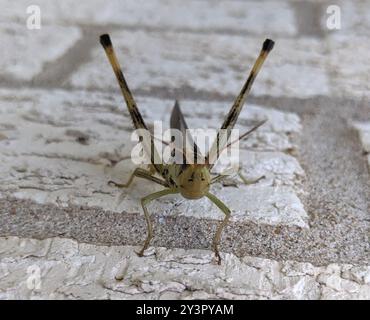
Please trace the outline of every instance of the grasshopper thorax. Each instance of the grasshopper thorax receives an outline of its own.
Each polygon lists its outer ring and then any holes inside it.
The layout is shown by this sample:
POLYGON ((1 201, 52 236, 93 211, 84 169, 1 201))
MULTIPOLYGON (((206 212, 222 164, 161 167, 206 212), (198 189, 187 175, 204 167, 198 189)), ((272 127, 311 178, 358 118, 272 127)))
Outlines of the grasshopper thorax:
POLYGON ((211 179, 209 170, 206 165, 193 164, 195 165, 187 165, 178 177, 178 180, 180 192, 183 197, 189 199, 198 199, 203 197, 209 190, 211 179))

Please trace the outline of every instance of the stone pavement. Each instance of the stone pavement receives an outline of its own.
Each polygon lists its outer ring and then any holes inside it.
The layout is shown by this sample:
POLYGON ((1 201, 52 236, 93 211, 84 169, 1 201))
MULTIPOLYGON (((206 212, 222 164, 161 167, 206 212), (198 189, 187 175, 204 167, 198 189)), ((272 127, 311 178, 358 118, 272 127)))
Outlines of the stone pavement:
POLYGON ((370 6, 366 1, 336 3, 341 11, 341 29, 327 30, 328 1, 179 1, 70 1, 2 1, 0 37, 4 45, 0 71, 0 298, 32 298, 193 299, 197 298, 248 299, 370 299, 370 244, 369 239, 370 169, 370 127, 368 45, 370 21, 367 16, 370 6), (224 231, 221 248, 225 263, 220 267, 214 264, 210 243, 222 213, 207 200, 188 201, 178 196, 166 197, 150 204, 155 236, 145 258, 139 259, 134 252, 145 238, 145 223, 140 207, 140 197, 161 188, 139 179, 126 191, 106 185, 109 179, 125 181, 134 167, 130 159, 132 126, 113 74, 98 40, 99 34, 110 33, 130 87, 147 122, 162 119, 167 126, 174 100, 178 99, 191 128, 217 128, 240 89, 266 37, 274 39, 276 44, 257 79, 237 126, 244 132, 261 119, 269 119, 251 138, 241 143, 241 157, 244 174, 251 178, 266 176, 258 184, 246 186, 234 177, 230 183, 216 184, 211 190, 232 208, 231 224, 224 231), (41 29, 27 30, 28 5, 38 5, 41 11, 41 29))

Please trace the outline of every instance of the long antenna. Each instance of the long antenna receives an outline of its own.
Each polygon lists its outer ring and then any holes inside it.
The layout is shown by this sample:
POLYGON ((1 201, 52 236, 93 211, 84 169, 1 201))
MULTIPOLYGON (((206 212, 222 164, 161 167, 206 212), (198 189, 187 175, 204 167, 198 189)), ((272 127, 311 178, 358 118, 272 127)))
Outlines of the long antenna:
POLYGON ((231 146, 233 144, 246 138, 247 137, 261 126, 268 121, 266 120, 268 119, 264 120, 259 123, 254 127, 240 136, 239 137, 239 138, 231 142, 225 147, 221 150, 220 151, 221 154, 223 150, 224 150, 231 146))

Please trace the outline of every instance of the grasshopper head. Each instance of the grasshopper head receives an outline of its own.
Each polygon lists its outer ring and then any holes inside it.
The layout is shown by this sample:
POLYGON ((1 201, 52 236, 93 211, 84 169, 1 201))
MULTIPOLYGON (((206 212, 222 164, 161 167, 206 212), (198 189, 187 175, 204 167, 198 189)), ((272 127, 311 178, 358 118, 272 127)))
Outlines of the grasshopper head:
POLYGON ((190 165, 186 167, 184 171, 180 174, 179 179, 180 192, 183 197, 189 199, 197 199, 201 198, 208 192, 210 185, 211 178, 210 176, 209 169, 205 165, 201 165, 190 165))

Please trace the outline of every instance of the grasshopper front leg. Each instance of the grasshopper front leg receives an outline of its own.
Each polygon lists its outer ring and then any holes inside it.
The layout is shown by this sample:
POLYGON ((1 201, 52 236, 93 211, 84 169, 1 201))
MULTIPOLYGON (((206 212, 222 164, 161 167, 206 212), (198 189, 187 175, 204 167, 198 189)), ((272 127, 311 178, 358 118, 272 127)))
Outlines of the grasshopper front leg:
POLYGON ((249 185, 258 183, 261 180, 267 177, 264 176, 266 175, 263 175, 256 179, 250 180, 249 180, 246 178, 244 176, 239 169, 238 174, 238 175, 245 185, 249 185))
POLYGON ((224 228, 227 224, 229 220, 231 212, 229 208, 219 199, 211 193, 207 192, 206 195, 225 215, 225 217, 217 229, 214 237, 212 245, 217 261, 217 262, 220 266, 222 258, 221 257, 219 253, 218 246, 220 242, 221 236, 221 234, 224 228))
POLYGON ((128 181, 124 184, 117 183, 111 180, 107 182, 109 183, 107 184, 112 184, 117 187, 122 188, 126 188, 130 186, 135 176, 138 177, 148 180, 149 180, 158 184, 168 187, 168 183, 154 176, 153 176, 151 172, 141 168, 136 168, 132 174, 131 175, 128 181))
POLYGON ((143 256, 144 252, 148 247, 151 239, 152 239, 153 235, 152 222, 151 224, 150 216, 146 207, 147 204, 154 200, 164 196, 167 195, 171 194, 178 193, 178 189, 166 189, 148 195, 145 197, 141 199, 141 202, 145 217, 147 225, 147 237, 141 250, 137 253, 139 257, 143 256))
MULTIPOLYGON (((264 176, 266 175, 263 175, 256 179, 251 180, 244 177, 244 176, 241 172, 241 170, 240 169, 237 173, 237 174, 245 185, 250 185, 258 183, 261 180, 267 177, 264 176)), ((227 175, 222 174, 222 173, 218 175, 211 180, 211 184, 218 182, 220 182, 227 177, 227 175)))

